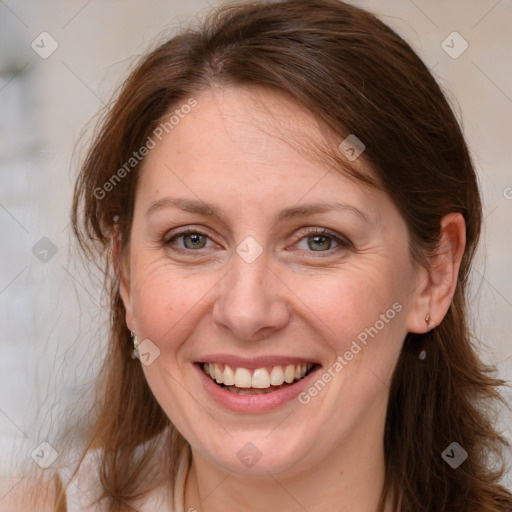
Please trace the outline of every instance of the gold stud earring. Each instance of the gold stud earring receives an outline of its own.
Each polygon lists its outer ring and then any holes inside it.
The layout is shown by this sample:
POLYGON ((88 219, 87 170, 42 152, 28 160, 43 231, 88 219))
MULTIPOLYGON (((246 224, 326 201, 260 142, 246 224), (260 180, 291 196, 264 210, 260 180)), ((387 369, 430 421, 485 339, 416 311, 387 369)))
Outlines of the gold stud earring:
POLYGON ((430 323, 431 318, 430 314, 427 314, 425 318, 425 323, 426 321, 427 327, 430 323))

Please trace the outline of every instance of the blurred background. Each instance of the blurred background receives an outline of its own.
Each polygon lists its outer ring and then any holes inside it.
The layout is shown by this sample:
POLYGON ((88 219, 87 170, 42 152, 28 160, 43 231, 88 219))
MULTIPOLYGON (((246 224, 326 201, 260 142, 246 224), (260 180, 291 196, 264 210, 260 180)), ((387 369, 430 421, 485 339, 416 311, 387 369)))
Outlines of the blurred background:
MULTIPOLYGON (((101 295, 101 278, 79 266, 69 226, 72 186, 81 151, 74 149, 85 126, 109 99, 138 55, 221 3, 213 0, 118 1, 80 0, 0 0, 0 233, 0 321, 2 326, 0 364, 0 471, 8 471, 8 466, 30 458, 43 442, 52 445, 60 413, 83 404, 77 403, 89 387, 101 361, 106 335, 106 300, 101 295)), ((353 4, 369 9, 394 28, 413 46, 436 77, 461 121, 478 170, 484 201, 485 220, 484 233, 473 277, 472 304, 475 334, 486 344, 481 358, 498 366, 500 378, 512 381, 512 228, 512 66, 512 2, 505 0, 350 0, 353 4)), ((496 419, 512 442, 512 416, 503 406, 496 419)), ((512 393, 506 387, 502 393, 512 407, 512 393)), ((512 477, 510 472, 503 483, 512 489, 512 477)))

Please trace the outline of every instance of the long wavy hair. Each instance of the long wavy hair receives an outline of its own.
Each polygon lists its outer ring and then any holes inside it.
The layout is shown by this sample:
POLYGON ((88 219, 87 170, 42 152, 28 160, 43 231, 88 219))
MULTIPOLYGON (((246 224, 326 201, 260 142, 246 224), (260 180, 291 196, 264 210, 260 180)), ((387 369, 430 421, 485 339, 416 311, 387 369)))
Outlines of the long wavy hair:
MULTIPOLYGON (((286 94, 311 112, 334 141, 354 132, 367 146, 361 157, 374 170, 377 180, 369 180, 333 151, 314 149, 326 165, 387 192, 408 225, 412 258, 424 266, 439 244, 441 217, 459 211, 465 219, 467 242, 452 303, 442 323, 426 335, 407 334, 393 377, 385 426, 385 482, 381 502, 390 497, 397 512, 479 511, 500 512, 512 510, 512 495, 499 483, 505 471, 503 452, 509 445, 493 425, 492 412, 503 401, 498 388, 506 383, 496 378, 495 369, 483 364, 477 354, 478 342, 469 332, 466 295, 470 270, 482 223, 481 201, 475 171, 460 125, 435 79, 410 46, 393 30, 367 11, 337 0, 286 0, 274 2, 245 2, 223 6, 198 23, 148 52, 140 59, 101 118, 76 182, 72 212, 72 227, 84 254, 103 269, 110 306, 110 327, 106 354, 96 384, 91 425, 86 429, 82 460, 89 449, 101 449, 101 500, 105 500, 108 511, 136 510, 133 501, 176 473, 176 458, 188 445, 156 401, 146 381, 139 360, 131 358, 132 346, 119 289, 116 265, 112 263, 112 234, 115 227, 120 234, 120 254, 129 242, 137 180, 144 159, 113 183, 112 176, 143 146, 164 117, 210 86, 267 87, 286 94), (440 455, 455 440, 470 454, 463 464, 454 470, 440 455), (164 460, 154 441, 163 432, 168 446, 164 460), (428 357, 421 359, 418 354, 427 346, 428 357), (140 444, 146 446, 142 456, 137 455, 140 444)), ((65 485, 58 488, 55 511, 65 511, 65 485)))

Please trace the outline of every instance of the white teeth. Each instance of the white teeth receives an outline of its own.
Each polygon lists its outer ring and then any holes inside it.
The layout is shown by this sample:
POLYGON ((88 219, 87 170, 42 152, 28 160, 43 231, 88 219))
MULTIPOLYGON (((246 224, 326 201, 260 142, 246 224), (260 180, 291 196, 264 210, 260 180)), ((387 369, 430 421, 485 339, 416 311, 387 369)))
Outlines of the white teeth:
POLYGON ((214 366, 214 377, 217 383, 221 384, 223 381, 223 374, 220 370, 219 366, 215 363, 213 366, 214 366))
POLYGON ((265 368, 261 368, 255 370, 252 377, 252 388, 258 388, 262 389, 270 387, 270 376, 268 372, 265 368))
POLYGON ((287 365, 285 370, 284 373, 284 378, 285 382, 290 383, 292 383, 295 379, 295 366, 293 365, 287 365))
POLYGON ((228 385, 234 385, 235 383, 235 374, 233 370, 227 365, 225 365, 225 367, 223 375, 223 384, 228 385))
POLYGON ((235 386, 241 388, 250 388, 252 383, 252 378, 251 373, 248 369, 242 368, 237 368, 235 375, 235 386))
POLYGON ((274 366, 271 372, 270 377, 270 384, 276 386, 282 385, 284 382, 284 373, 282 367, 283 366, 274 366))
POLYGON ((203 363, 203 371, 219 384, 223 384, 224 386, 242 389, 253 389, 255 394, 257 390, 268 390, 272 386, 282 386, 284 383, 291 384, 303 378, 313 367, 312 363, 303 363, 295 365, 291 364, 285 366, 279 365, 273 366, 271 370, 264 368, 258 368, 253 371, 243 368, 232 369, 229 365, 224 365, 224 371, 218 363, 203 363))

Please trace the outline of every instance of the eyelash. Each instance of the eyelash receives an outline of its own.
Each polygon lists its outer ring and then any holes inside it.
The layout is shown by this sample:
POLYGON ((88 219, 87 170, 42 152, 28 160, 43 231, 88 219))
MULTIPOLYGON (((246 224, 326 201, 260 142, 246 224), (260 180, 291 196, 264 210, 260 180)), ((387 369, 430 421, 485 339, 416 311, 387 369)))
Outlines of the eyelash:
MULTIPOLYGON (((295 244, 301 241, 301 240, 316 236, 323 236, 332 239, 338 244, 338 247, 324 251, 304 251, 302 252, 319 253, 319 255, 314 257, 323 257, 322 254, 326 254, 331 255, 338 250, 352 248, 352 243, 347 238, 337 234, 325 228, 311 228, 307 231, 302 233, 295 238, 294 243, 295 244)), ((173 241, 184 236, 194 234, 206 237, 211 240, 210 234, 199 230, 187 229, 173 234, 171 237, 163 241, 163 246, 169 247, 173 241)), ((200 252, 201 250, 206 248, 195 249, 179 248, 174 247, 173 250, 182 253, 190 254, 194 252, 200 252)))

